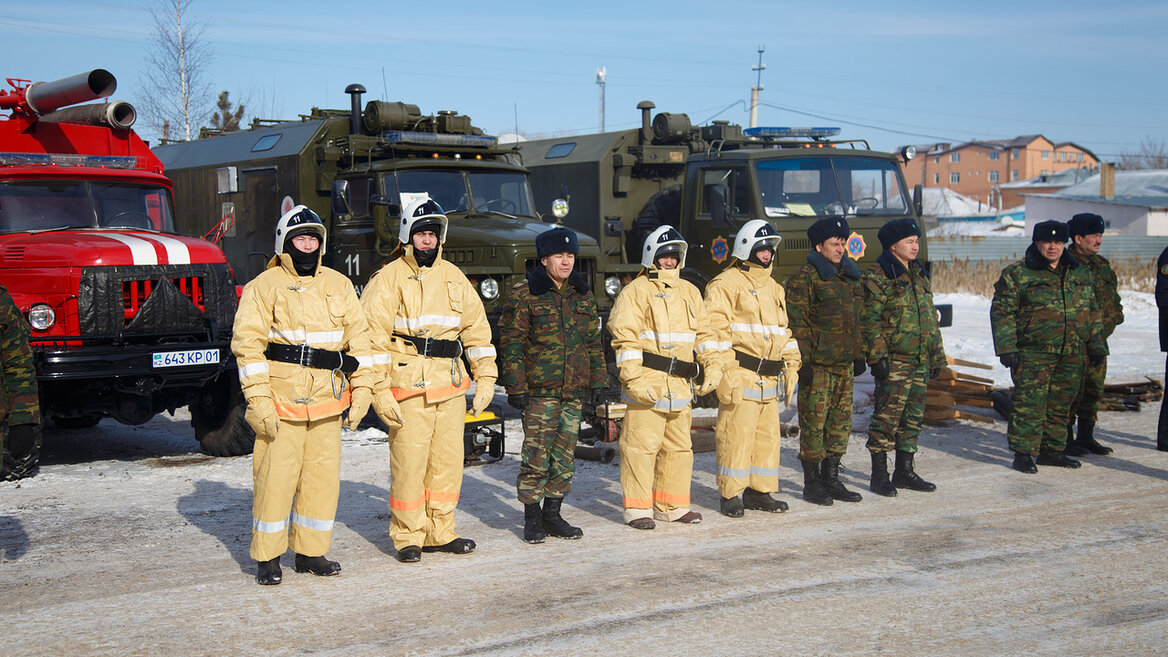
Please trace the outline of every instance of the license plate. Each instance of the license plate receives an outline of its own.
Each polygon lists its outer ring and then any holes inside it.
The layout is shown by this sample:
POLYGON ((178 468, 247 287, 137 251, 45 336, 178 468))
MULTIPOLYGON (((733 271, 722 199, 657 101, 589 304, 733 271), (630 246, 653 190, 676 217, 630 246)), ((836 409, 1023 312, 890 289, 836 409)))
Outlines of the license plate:
POLYGON ((220 363, 220 350, 216 348, 204 349, 182 351, 160 352, 153 353, 153 368, 216 364, 220 363))

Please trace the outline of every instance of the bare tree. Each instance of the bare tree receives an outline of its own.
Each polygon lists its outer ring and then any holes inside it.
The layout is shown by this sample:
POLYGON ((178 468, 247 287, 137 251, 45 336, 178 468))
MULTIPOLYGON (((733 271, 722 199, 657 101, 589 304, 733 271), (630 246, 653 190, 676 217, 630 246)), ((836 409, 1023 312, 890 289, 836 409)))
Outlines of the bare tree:
POLYGON ((1124 151, 1119 157, 1118 168, 1123 170, 1146 169, 1168 169, 1168 148, 1163 140, 1158 140, 1148 136, 1141 140, 1139 150, 1135 152, 1124 151))
POLYGON ((219 95, 216 105, 218 111, 211 115, 211 126, 214 132, 233 132, 240 130, 240 124, 246 108, 241 104, 232 109, 232 103, 228 98, 229 92, 225 89, 219 95))
POLYGON ((200 125, 211 111, 212 94, 204 76, 213 56, 202 39, 207 24, 186 17, 193 0, 153 0, 148 10, 153 20, 155 31, 146 50, 147 66, 141 77, 142 97, 140 103, 151 126, 165 138, 170 138, 170 126, 174 126, 184 139, 190 140, 194 126, 200 125), (168 124, 165 134, 162 126, 168 124))

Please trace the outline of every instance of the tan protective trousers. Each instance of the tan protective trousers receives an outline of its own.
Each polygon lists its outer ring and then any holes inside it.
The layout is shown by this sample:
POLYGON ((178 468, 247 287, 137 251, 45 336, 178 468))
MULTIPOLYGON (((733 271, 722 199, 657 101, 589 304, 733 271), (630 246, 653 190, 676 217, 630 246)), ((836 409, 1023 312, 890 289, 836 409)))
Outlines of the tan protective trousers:
POLYGON ((464 458, 464 429, 466 409, 465 397, 461 395, 436 403, 428 403, 423 394, 399 400, 404 422, 403 428, 389 434, 391 478, 389 504, 391 516, 390 535, 396 549, 414 546, 444 545, 458 538, 454 528, 454 512, 460 495, 464 458))
POLYGON ((253 503, 253 527, 250 556, 257 561, 265 561, 278 557, 290 548, 295 552, 307 556, 323 556, 329 551, 338 501, 341 452, 341 415, 308 421, 280 418, 277 436, 270 441, 256 439, 253 455, 254 498, 253 503))
POLYGON ((681 411, 669 412, 630 406, 626 413, 619 442, 621 459, 620 476, 623 493, 623 518, 626 523, 638 518, 649 517, 663 521, 673 521, 689 512, 693 457, 691 435, 691 412, 688 406, 681 411))
POLYGON ((737 404, 722 404, 719 409, 716 431, 716 480, 721 498, 737 497, 748 487, 758 492, 769 493, 777 492, 780 457, 781 426, 779 421, 780 401, 777 397, 767 401, 743 401, 737 404))

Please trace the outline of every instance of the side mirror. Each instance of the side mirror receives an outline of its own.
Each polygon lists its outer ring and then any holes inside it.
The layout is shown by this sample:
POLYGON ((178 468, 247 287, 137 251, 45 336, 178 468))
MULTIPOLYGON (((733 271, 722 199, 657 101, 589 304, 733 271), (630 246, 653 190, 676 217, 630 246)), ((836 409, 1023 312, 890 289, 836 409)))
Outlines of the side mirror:
POLYGON ((729 226, 731 218, 733 214, 729 204, 729 189, 727 185, 723 183, 719 183, 709 187, 707 200, 712 222, 714 226, 729 226))
POLYGON ((396 244, 398 240, 398 223, 402 210, 400 205, 393 203, 390 197, 380 194, 372 194, 369 200, 370 204, 385 210, 375 212, 374 223, 375 232, 382 242, 388 244, 396 244))
POLYGON ((923 189, 922 185, 918 184, 914 186, 912 198, 913 207, 915 214, 918 219, 921 218, 923 211, 923 189))
POLYGON ((334 181, 332 187, 331 208, 334 216, 351 214, 350 195, 350 188, 348 180, 339 179, 334 181))

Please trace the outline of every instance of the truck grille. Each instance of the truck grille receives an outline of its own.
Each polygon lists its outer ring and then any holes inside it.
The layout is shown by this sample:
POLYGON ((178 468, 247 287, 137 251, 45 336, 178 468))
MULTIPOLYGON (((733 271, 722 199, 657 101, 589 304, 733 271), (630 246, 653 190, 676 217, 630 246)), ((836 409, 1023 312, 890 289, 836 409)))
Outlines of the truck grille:
POLYGON ((77 308, 81 336, 87 339, 110 339, 137 344, 147 343, 180 333, 204 336, 208 333, 230 332, 233 322, 236 304, 236 290, 233 277, 226 263, 193 263, 189 265, 140 265, 85 268, 79 282, 77 308))
MULTIPOLYGON (((126 280, 122 282, 123 311, 125 327, 129 325, 156 286, 154 280, 126 280)), ((170 278, 171 282, 179 292, 201 311, 205 312, 204 281, 202 277, 196 276, 188 276, 177 278, 170 278)))

